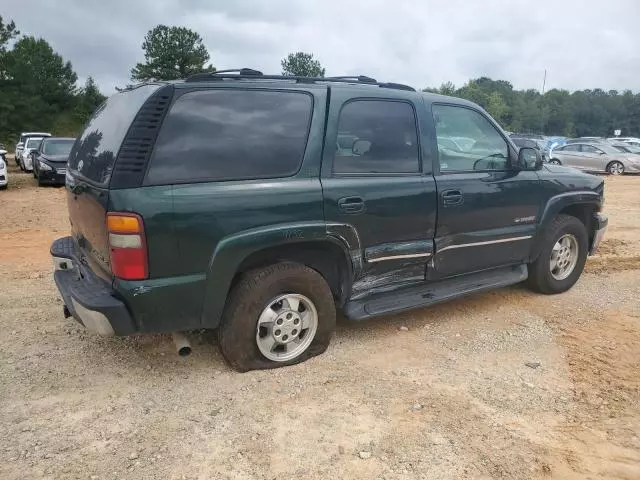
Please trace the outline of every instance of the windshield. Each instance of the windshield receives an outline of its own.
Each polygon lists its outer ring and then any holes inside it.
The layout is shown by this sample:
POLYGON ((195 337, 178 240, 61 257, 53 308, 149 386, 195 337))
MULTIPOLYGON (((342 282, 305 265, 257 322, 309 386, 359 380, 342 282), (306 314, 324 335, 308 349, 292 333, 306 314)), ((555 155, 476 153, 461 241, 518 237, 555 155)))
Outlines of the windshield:
POLYGON ((43 145, 43 153, 47 155, 69 155, 72 147, 75 141, 74 139, 50 139, 45 141, 43 145))
POLYGON ((41 144, 43 139, 41 138, 29 138, 26 143, 25 148, 33 149, 37 149, 40 145, 41 144))
POLYGON ((631 150, 625 147, 616 145, 615 144, 614 148, 621 152, 626 153, 631 153, 631 150))

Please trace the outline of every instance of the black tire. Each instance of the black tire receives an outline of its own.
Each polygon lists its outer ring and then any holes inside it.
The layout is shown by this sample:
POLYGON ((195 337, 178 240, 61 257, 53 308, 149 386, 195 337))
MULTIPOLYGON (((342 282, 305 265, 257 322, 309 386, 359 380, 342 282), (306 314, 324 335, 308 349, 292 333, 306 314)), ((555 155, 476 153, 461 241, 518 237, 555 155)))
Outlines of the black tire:
POLYGON ((624 164, 618 161, 612 161, 607 165, 606 170, 610 175, 620 175, 624 174, 625 169, 624 164))
POLYGON ((241 372, 259 369, 267 369, 296 364, 323 353, 327 348, 335 329, 336 319, 335 303, 330 289, 323 277, 316 271, 303 265, 289 262, 284 262, 248 272, 244 275, 233 289, 227 300, 221 324, 218 333, 219 346, 222 354, 231 367, 241 372), (271 360, 262 355, 257 345, 256 336, 258 318, 271 300, 285 293, 295 293, 303 295, 312 301, 317 311, 318 321, 316 333, 309 347, 297 357, 289 361, 281 362, 271 360))
POLYGON ((560 160, 554 158, 548 161, 550 162, 547 163, 554 165, 561 165, 561 164, 560 160))
POLYGON ((583 271, 588 253, 588 237, 586 229, 583 223, 575 217, 563 214, 555 217, 542 235, 543 247, 537 259, 529 265, 529 276, 527 282, 532 289, 538 292, 546 294, 555 294, 565 292, 575 284, 583 271), (576 238, 578 245, 578 255, 577 262, 572 272, 567 278, 560 280, 553 277, 550 269, 551 253, 556 242, 565 234, 571 234, 576 238))

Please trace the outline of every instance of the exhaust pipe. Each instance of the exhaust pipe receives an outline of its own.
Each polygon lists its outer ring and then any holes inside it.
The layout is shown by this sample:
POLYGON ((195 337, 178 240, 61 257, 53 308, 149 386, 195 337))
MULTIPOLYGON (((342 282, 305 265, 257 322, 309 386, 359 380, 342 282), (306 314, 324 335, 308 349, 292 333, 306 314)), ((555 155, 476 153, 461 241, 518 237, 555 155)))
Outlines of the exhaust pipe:
POLYGON ((172 339, 174 343, 177 352, 179 356, 184 357, 189 356, 192 351, 191 345, 189 341, 183 333, 179 332, 172 332, 172 339))

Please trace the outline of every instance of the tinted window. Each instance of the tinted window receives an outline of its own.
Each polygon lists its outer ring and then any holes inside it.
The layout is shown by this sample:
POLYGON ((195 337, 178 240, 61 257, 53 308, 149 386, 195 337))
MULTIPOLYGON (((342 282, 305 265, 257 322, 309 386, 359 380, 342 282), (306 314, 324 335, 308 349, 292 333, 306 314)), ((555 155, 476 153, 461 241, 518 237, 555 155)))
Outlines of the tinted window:
POLYGON ((49 155, 68 155, 70 152, 75 140, 71 139, 48 139, 43 142, 41 150, 44 154, 49 155))
POLYGON ((108 183, 119 148, 136 114, 147 99, 160 86, 154 85, 145 85, 140 87, 118 93, 112 96, 97 109, 87 124, 81 136, 76 140, 69 157, 69 168, 90 180, 100 184, 108 183))
POLYGON ((576 152, 580 151, 580 145, 576 144, 577 145, 568 145, 561 147, 555 150, 559 150, 565 152, 576 152))
POLYGON ((269 178, 289 176, 297 172, 301 164, 306 144, 312 107, 312 98, 305 93, 290 92, 235 90, 220 89, 186 93, 174 103, 165 121, 156 143, 146 183, 157 184, 192 181, 224 180, 254 178, 269 178))
POLYGON ((337 173, 419 173, 419 153, 416 122, 412 106, 407 103, 401 102, 370 100, 360 100, 347 103, 341 110, 338 127, 338 139, 350 137, 351 146, 345 145, 339 140, 334 154, 333 171, 337 173))
POLYGON ((477 111, 462 107, 442 105, 433 105, 433 112, 436 128, 441 172, 467 171, 478 170, 505 170, 508 165, 508 145, 506 141, 489 121, 477 111), (470 138, 475 141, 467 151, 461 151, 447 148, 442 141, 455 136, 470 138))
POLYGON ((583 151, 581 152, 592 153, 602 153, 602 150, 601 150, 590 145, 582 145, 581 150, 583 151))

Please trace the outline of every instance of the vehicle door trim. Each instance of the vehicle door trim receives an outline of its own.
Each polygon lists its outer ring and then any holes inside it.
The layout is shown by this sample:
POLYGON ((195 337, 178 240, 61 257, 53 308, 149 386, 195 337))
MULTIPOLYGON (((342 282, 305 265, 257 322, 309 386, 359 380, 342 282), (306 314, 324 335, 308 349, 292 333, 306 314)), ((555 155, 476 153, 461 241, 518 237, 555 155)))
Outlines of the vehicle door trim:
POLYGON ((447 250, 487 245, 505 243, 518 241, 531 239, 534 235, 529 235, 525 236, 513 237, 495 240, 479 242, 476 242, 461 244, 450 245, 437 250, 436 254, 447 250))
POLYGON ((384 261, 402 259, 418 258, 425 257, 429 257, 433 255, 430 253, 420 253, 416 254, 408 254, 388 256, 369 259, 367 259, 367 263, 374 263, 384 261))

